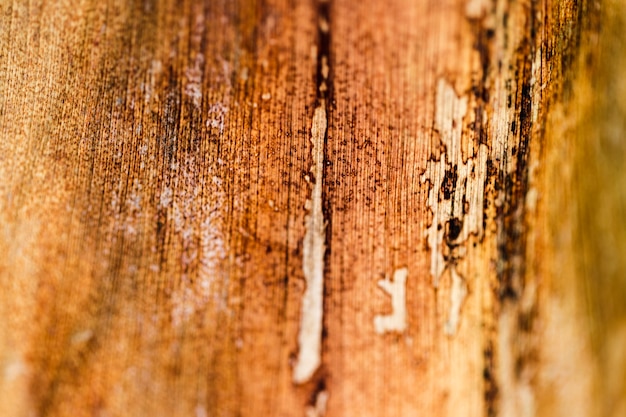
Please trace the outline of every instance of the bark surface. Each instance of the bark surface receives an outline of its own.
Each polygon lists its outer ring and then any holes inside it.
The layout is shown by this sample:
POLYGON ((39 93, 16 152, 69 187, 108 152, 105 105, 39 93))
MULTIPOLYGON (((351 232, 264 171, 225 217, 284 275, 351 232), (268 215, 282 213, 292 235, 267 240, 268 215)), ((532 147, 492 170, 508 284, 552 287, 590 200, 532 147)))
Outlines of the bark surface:
POLYGON ((413 416, 618 416, 626 413, 626 91, 625 4, 620 0, 442 0, 284 0, 0 1, 0 363, 0 416, 413 416))

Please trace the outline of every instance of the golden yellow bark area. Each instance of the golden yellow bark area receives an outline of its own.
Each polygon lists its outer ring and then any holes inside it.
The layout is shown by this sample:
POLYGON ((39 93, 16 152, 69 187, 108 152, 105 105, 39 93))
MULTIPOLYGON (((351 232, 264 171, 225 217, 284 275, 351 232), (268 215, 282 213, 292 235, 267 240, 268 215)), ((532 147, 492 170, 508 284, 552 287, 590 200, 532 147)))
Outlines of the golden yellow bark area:
POLYGON ((623 1, 399 0, 36 1, 0 1, 0 416, 467 416, 618 416, 626 413, 626 169, 625 38, 621 33, 626 14, 623 1))

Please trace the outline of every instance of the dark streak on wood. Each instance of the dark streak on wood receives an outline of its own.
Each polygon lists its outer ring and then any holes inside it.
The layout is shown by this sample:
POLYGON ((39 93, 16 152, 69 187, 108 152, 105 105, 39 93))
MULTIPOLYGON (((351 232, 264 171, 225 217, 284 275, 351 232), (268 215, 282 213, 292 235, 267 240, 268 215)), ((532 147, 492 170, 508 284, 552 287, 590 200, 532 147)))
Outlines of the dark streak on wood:
MULTIPOLYGON (((330 307, 328 303, 330 289, 327 280, 331 273, 331 269, 329 260, 332 252, 332 215, 334 208, 331 203, 332 186, 328 182, 333 169, 328 152, 329 130, 324 133, 323 156, 324 156, 322 194, 322 209, 325 225, 324 283, 321 364, 310 385, 314 387, 310 392, 308 406, 315 406, 318 394, 326 389, 326 379, 332 377, 332 371, 327 362, 326 354, 327 340, 329 336, 328 313, 330 307)), ((325 110, 327 119, 331 121, 334 102, 334 57, 332 53, 333 9, 333 0, 316 0, 316 9, 315 22, 317 30, 317 54, 315 79, 316 93, 316 107, 322 106, 325 110)), ((312 176, 313 181, 319 180, 312 176)))
POLYGON ((494 374, 496 366, 494 362, 495 361, 492 340, 487 339, 483 352, 483 356, 484 366, 483 371, 484 389, 485 413, 486 417, 493 417, 497 416, 498 386, 494 374))
MULTIPOLYGON (((499 61, 497 68, 492 61, 495 28, 486 27, 484 19, 469 19, 474 37, 474 49, 478 52, 481 71, 478 83, 472 86, 475 103, 475 110, 474 134, 479 144, 485 144, 491 151, 493 147, 488 118, 491 110, 489 106, 490 102, 489 86, 492 74, 501 70, 499 61)), ((494 417, 498 415, 498 405, 500 392, 496 375, 497 371, 495 346, 497 345, 497 330, 488 326, 483 332, 483 375, 484 385, 483 389, 484 405, 484 412, 487 417, 494 417)), ((484 231, 493 220, 487 218, 488 208, 495 203, 493 194, 489 195, 490 185, 493 184, 493 189, 498 192, 498 177, 502 172, 498 162, 488 158, 487 163, 487 172, 484 185, 485 193, 483 207, 483 217, 482 221, 484 231)), ((503 24, 506 33, 507 26, 506 21, 507 16, 505 12, 503 24)), ((494 14, 495 2, 487 14, 494 14)), ((497 314, 498 309, 496 306, 493 314, 497 314)), ((485 241, 483 236, 480 241, 485 241)))

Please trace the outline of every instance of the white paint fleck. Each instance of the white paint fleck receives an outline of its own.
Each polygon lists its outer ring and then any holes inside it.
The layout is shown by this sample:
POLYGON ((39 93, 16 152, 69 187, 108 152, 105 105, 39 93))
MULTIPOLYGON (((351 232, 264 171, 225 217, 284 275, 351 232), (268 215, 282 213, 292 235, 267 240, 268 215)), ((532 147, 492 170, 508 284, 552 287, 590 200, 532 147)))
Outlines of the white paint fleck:
POLYGON ((326 56, 322 56, 322 60, 321 73, 323 78, 326 79, 328 78, 330 70, 330 68, 328 64, 328 59, 326 56))
POLYGON ((315 109, 311 128, 312 158, 314 162, 311 172, 315 179, 312 185, 311 199, 307 203, 309 212, 305 219, 306 225, 306 231, 303 243, 303 271, 306 285, 301 308, 301 320, 298 338, 299 352, 293 373, 293 382, 298 383, 306 382, 314 373, 321 363, 321 347, 323 312, 323 286, 325 239, 325 224, 323 212, 322 198, 324 142, 327 126, 327 117, 323 103, 315 109))
POLYGON ((446 334, 453 335, 456 333, 460 320, 460 314, 462 305, 467 295, 467 286, 464 279, 457 273, 455 267, 451 267, 450 270, 452 278, 451 301, 448 321, 446 322, 444 330, 446 334))
POLYGON ((328 20, 322 17, 319 20, 319 28, 321 32, 325 33, 325 34, 329 32, 330 26, 328 20))
POLYGON ((383 334, 386 332, 404 332, 407 327, 406 296, 406 283, 408 272, 408 268, 402 268, 395 271, 393 277, 393 281, 386 279, 378 281, 378 285, 388 294, 391 296, 392 306, 392 313, 388 315, 377 315, 374 319, 374 325, 376 333, 383 334))
POLYGON ((74 334, 73 335, 71 339, 71 344, 74 345, 81 345, 89 341, 93 336, 94 335, 92 330, 91 329, 87 329, 78 332, 74 334))
POLYGON ((328 393, 325 391, 319 391, 316 397, 315 405, 306 407, 306 417, 324 417, 326 413, 327 407, 328 397, 328 393))

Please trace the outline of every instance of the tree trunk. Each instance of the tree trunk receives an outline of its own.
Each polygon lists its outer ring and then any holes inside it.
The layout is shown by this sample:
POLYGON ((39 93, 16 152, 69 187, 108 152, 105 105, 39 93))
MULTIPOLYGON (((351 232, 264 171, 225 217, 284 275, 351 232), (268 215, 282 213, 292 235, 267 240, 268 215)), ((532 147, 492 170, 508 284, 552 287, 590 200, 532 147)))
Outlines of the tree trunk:
POLYGON ((626 123, 626 6, 622 0, 422 0, 280 0, 0 1, 0 254, 0 315, 0 416, 569 416, 618 416, 626 414, 626 123))

